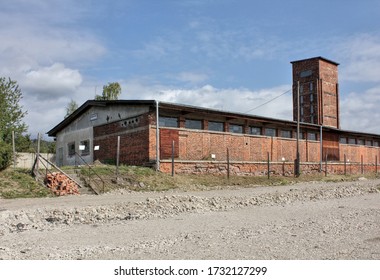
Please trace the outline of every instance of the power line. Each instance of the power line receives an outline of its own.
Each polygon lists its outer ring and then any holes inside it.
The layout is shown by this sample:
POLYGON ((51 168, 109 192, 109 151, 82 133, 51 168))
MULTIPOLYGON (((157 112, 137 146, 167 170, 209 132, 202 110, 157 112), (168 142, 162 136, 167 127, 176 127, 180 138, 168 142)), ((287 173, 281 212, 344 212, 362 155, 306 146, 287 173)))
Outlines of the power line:
POLYGON ((245 112, 246 113, 250 112, 259 108, 275 100, 291 91, 293 89, 290 89, 281 94, 266 102, 256 107, 245 112))

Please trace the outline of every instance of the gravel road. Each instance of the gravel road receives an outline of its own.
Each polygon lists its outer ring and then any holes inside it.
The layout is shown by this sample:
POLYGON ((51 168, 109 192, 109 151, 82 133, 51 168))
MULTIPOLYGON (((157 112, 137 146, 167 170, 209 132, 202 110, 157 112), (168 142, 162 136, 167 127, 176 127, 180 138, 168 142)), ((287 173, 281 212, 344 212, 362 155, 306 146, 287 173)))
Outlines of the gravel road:
POLYGON ((121 190, 113 193, 96 196, 87 195, 37 199, 0 200, 0 259, 219 259, 371 259, 380 260, 380 180, 367 180, 363 179, 353 182, 325 183, 316 182, 302 183, 287 186, 236 188, 195 192, 174 191, 154 193, 130 192, 121 190))

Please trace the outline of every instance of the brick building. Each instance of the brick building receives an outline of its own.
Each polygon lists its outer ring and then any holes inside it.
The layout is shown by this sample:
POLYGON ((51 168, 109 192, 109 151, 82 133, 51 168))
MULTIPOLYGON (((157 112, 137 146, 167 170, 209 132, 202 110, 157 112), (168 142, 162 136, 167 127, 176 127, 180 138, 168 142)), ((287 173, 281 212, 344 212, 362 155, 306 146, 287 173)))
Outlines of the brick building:
POLYGON ((189 173, 199 172, 226 173, 227 152, 232 172, 238 174, 264 174, 267 167, 267 159, 271 161, 273 171, 280 173, 279 168, 288 173, 292 173, 297 146, 297 119, 299 114, 299 147, 302 172, 318 172, 324 159, 330 160, 330 172, 343 172, 343 162, 349 162, 351 170, 363 168, 364 164, 368 170, 377 170, 377 163, 380 150, 380 135, 342 130, 339 126, 339 95, 337 63, 320 57, 292 62, 293 70, 293 98, 294 120, 290 121, 199 107, 149 100, 87 101, 71 115, 49 131, 47 135, 56 137, 58 165, 66 165, 81 164, 81 160, 91 164, 95 159, 108 163, 116 163, 118 140, 120 146, 119 161, 123 164, 154 166, 164 172, 171 172, 171 158, 174 157, 176 172, 189 173))

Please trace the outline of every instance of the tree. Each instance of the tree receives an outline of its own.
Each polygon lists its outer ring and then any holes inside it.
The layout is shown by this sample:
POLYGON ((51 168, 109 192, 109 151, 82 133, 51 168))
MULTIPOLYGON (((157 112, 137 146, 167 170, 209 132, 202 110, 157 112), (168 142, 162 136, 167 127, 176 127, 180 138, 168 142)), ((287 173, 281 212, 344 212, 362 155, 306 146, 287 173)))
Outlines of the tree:
POLYGON ((108 85, 103 86, 103 90, 102 95, 97 95, 95 96, 95 100, 117 100, 121 93, 121 87, 119 83, 118 82, 114 82, 112 83, 108 83, 108 85))
POLYGON ((12 157, 12 151, 11 147, 12 141, 12 131, 14 131, 16 135, 21 135, 27 131, 27 127, 23 120, 27 112, 23 110, 22 106, 20 105, 20 101, 22 98, 22 94, 20 89, 16 81, 13 81, 9 78, 0 77, 0 170, 6 168, 9 164, 12 157))
POLYGON ((64 118, 66 118, 70 115, 76 110, 78 109, 78 105, 75 101, 71 99, 71 100, 67 106, 66 109, 66 114, 64 118))

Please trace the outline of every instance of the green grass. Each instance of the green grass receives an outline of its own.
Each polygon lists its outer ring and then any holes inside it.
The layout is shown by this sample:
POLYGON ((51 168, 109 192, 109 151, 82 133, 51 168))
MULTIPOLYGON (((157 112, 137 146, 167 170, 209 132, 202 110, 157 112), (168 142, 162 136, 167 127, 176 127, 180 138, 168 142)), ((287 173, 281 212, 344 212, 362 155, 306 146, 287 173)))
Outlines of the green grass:
MULTIPOLYGON (((278 186, 310 181, 340 182, 341 181, 353 181, 363 176, 370 179, 379 178, 379 175, 371 174, 342 176, 344 175, 329 175, 325 178, 324 174, 312 175, 302 175, 298 178, 293 177, 273 176, 269 179, 265 176, 230 176, 229 181, 226 176, 204 175, 181 175, 177 174, 173 177, 169 174, 160 173, 150 168, 131 166, 119 166, 119 180, 116 180, 116 167, 113 165, 101 165, 99 166, 94 166, 91 171, 86 167, 81 167, 80 171, 83 177, 98 181, 97 187, 101 193, 103 190, 103 185, 100 183, 100 179, 94 174, 94 171, 104 180, 104 191, 107 192, 118 189, 126 189, 136 191, 164 191, 172 189, 178 189, 183 191, 204 190, 227 188, 262 186, 278 186)), ((40 197, 53 196, 50 190, 42 185, 38 184, 30 174, 30 171, 23 169, 10 169, 0 172, 0 197, 5 198, 40 197)), ((63 167, 64 171, 72 170, 74 167, 63 167)))
POLYGON ((30 171, 24 169, 20 169, 12 170, 14 169, 10 169, 0 172, 0 197, 5 198, 26 198, 43 197, 52 196, 51 192, 48 188, 43 186, 36 182, 32 176, 30 175, 30 171))

